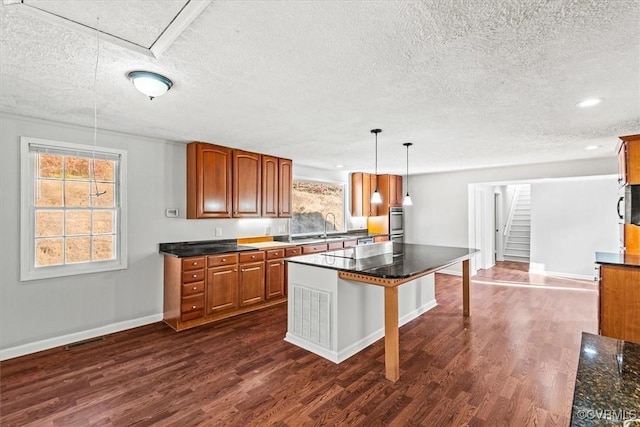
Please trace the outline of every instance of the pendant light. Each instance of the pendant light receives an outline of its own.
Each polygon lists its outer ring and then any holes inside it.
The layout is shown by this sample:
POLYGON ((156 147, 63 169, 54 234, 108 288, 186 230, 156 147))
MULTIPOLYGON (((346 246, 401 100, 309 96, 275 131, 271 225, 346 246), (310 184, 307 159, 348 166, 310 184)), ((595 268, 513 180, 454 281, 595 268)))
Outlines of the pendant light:
POLYGON ((383 130, 379 129, 372 129, 371 132, 375 134, 375 169, 376 183, 376 187, 374 192, 372 195, 371 200, 371 204, 380 204, 382 203, 382 199, 380 194, 378 190, 378 185, 377 162, 377 152, 378 154, 377 145, 377 135, 383 130))
POLYGON ((407 150, 407 164, 406 181, 406 185, 407 191, 405 196, 403 200, 403 205, 406 206, 412 206, 412 200, 410 195, 409 194, 409 147, 413 145, 412 143, 408 142, 407 143, 403 143, 407 150))

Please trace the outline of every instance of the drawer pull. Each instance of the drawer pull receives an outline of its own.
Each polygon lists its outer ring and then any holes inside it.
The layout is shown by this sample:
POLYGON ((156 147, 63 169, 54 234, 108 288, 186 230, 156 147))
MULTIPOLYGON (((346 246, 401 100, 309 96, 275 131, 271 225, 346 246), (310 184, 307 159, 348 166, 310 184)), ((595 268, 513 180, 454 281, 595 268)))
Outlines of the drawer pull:
POLYGON ((197 264, 198 266, 198 262, 193 262, 192 265, 196 266, 197 264))
POLYGON ((226 262, 226 258, 222 258, 222 262, 226 262))
POLYGON ((194 285, 193 290, 197 290, 197 286, 196 288, 194 285))
POLYGON ((255 259, 255 255, 253 255, 252 254, 251 259, 255 259))
POLYGON ((192 307, 192 310, 195 310, 196 308, 196 307, 194 304, 192 307))
POLYGON ((197 274, 193 274, 192 276, 193 278, 197 278, 197 274))

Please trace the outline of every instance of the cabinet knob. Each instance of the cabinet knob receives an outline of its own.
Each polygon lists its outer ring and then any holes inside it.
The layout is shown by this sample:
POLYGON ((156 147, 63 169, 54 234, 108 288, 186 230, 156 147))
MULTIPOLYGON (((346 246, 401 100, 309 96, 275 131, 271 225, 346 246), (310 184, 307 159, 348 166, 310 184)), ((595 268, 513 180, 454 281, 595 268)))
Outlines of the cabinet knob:
POLYGON ((194 285, 193 290, 197 290, 197 286, 196 288, 194 285))
POLYGON ((197 274, 193 274, 192 278, 193 276, 193 278, 197 278, 197 274))
POLYGON ((199 264, 197 262, 193 262, 193 263, 191 264, 195 266, 199 264))
POLYGON ((195 304, 194 306, 193 304, 192 309, 195 310, 196 308, 195 304))
POLYGON ((232 271, 236 272, 239 270, 235 269, 232 271))
POLYGON ((226 262, 226 258, 222 258, 222 262, 226 262))
POLYGON ((255 259, 255 255, 253 255, 252 254, 251 259, 255 259))

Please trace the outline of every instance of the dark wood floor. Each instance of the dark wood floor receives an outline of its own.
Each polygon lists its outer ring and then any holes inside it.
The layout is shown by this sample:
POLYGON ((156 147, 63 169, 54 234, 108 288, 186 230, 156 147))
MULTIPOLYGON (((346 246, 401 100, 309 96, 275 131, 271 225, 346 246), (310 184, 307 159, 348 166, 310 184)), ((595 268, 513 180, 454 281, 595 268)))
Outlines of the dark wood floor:
POLYGON ((436 280, 437 307, 401 328, 401 378, 396 384, 385 380, 383 344, 382 340, 338 365, 283 341, 286 328, 286 311, 284 305, 176 334, 161 322, 108 336, 103 341, 72 350, 56 349, 1 362, 1 426, 81 426, 96 425, 137 426, 356 425, 495 426, 568 425, 582 331, 595 332, 597 296, 593 282, 530 277, 520 264, 503 263, 472 278, 472 317, 461 316, 461 278, 438 274, 436 280))

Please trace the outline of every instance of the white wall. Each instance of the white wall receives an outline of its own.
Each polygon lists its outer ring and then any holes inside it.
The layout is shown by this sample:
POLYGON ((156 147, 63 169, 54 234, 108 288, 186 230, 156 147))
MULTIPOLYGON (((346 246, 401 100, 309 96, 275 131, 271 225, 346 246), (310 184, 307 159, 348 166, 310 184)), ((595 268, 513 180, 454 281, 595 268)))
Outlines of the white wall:
POLYGON ((244 237, 264 235, 268 226, 273 234, 278 234, 279 227, 288 225, 287 219, 222 219, 186 220, 186 149, 185 144, 99 130, 97 145, 128 150, 128 266, 126 270, 23 282, 19 282, 20 214, 20 136, 26 136, 91 145, 93 140, 93 129, 9 115, 0 113, 0 225, 0 272, 0 360, 128 328, 161 320, 163 301, 163 258, 158 252, 158 243, 181 241, 244 237), (165 218, 165 208, 180 209, 180 218, 165 218), (223 227, 223 237, 215 237, 215 227, 223 227))
MULTIPOLYGON (((541 164, 479 169, 444 173, 427 174, 411 176, 413 206, 405 208, 406 242, 450 246, 469 246, 469 187, 478 184, 486 184, 499 185, 512 182, 549 178, 576 177, 617 174, 617 161, 612 157, 541 164)), ((459 271, 459 267, 450 271, 459 271)))
POLYGON ((595 278, 595 251, 618 252, 618 222, 616 210, 618 182, 615 176, 605 178, 531 183, 531 272, 580 278, 595 278))

